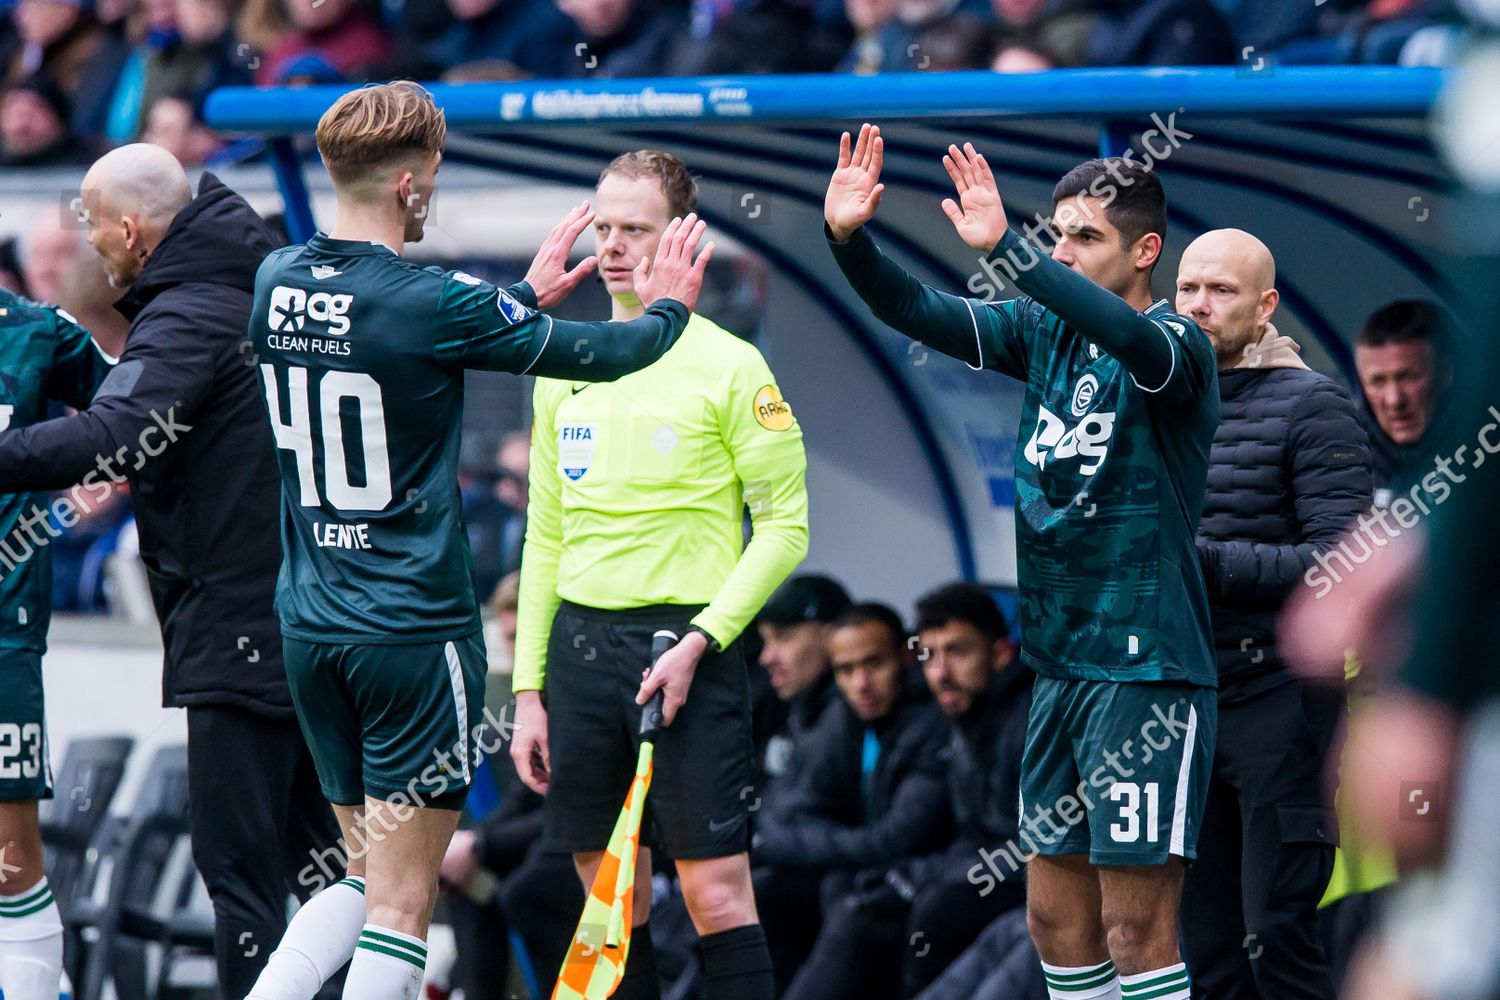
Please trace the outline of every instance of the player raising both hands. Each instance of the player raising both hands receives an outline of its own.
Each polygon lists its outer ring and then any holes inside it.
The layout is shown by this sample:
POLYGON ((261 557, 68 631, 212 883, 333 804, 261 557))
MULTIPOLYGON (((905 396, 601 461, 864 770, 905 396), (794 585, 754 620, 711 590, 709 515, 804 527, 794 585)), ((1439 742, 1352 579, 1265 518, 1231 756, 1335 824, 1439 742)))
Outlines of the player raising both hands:
POLYGON ((881 202, 883 142, 877 127, 865 124, 853 148, 846 132, 824 206, 831 251, 850 283, 882 322, 975 368, 999 371, 1027 383, 1015 463, 1017 552, 1023 660, 1039 675, 1029 724, 1022 779, 1021 840, 1028 855, 1028 918, 1053 998, 1189 998, 1189 985, 1176 940, 1184 859, 1192 859, 1207 788, 1216 720, 1216 677, 1206 596, 1194 542, 1218 408, 1215 355, 1209 340, 1193 323, 1150 296, 1150 278, 1165 234, 1165 200, 1159 180, 1140 164, 1124 159, 1087 161, 1068 173, 1054 189, 1053 248, 1050 259, 1009 228, 994 173, 972 145, 950 146, 943 161, 959 195, 942 206, 963 240, 1014 281, 1022 296, 1002 303, 962 297, 928 288, 882 254, 865 227, 881 202))

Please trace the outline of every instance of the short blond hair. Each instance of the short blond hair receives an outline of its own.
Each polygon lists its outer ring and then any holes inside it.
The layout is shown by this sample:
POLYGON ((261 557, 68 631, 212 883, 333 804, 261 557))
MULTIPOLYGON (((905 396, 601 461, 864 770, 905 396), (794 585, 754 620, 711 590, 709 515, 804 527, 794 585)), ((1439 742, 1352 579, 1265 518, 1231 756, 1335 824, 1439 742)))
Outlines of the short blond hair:
POLYGON ((322 116, 315 131, 318 150, 335 185, 346 186, 368 179, 373 170, 414 160, 420 161, 440 154, 446 139, 446 119, 427 90, 415 82, 402 80, 384 84, 372 84, 344 94, 322 116))

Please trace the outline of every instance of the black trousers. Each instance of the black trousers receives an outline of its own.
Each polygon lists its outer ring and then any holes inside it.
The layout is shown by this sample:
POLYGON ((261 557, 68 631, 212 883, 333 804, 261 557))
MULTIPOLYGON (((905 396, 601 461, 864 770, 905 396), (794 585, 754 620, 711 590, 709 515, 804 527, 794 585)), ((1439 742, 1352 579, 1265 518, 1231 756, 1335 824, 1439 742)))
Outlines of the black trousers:
POLYGON ((1220 704, 1218 741, 1196 861, 1187 871, 1181 915, 1184 950, 1196 998, 1207 1000, 1334 1000, 1336 992, 1320 936, 1317 905, 1331 877, 1337 820, 1324 802, 1324 762, 1344 709, 1343 693, 1291 680, 1261 694, 1220 704))
POLYGON ((992 920, 1024 903, 1024 885, 1018 880, 1002 884, 984 897, 968 882, 939 882, 920 888, 910 901, 902 898, 889 886, 849 890, 826 904, 823 925, 811 953, 784 994, 786 1000, 896 1000, 917 995, 979 937, 992 920))
POLYGON ((527 853, 525 861, 502 879, 498 898, 504 921, 518 933, 523 942, 537 976, 542 997, 550 997, 572 941, 585 901, 585 893, 570 855, 545 852, 538 843, 527 853))
MULTIPOLYGON (((235 1000, 247 994, 287 926, 288 894, 304 900, 315 890, 341 876, 341 870, 328 879, 315 858, 329 858, 339 836, 336 820, 321 791, 312 760, 295 719, 277 720, 231 706, 195 706, 187 708, 188 738, 189 823, 193 859, 205 883, 215 910, 215 950, 222 996, 235 1000)), ((319 996, 339 997, 342 977, 338 975, 319 996)))

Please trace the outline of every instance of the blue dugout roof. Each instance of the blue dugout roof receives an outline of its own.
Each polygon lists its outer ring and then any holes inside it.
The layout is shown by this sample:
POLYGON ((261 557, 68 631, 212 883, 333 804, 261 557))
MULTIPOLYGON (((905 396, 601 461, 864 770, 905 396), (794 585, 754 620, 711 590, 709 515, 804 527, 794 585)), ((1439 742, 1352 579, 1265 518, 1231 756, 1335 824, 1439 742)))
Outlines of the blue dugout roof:
MULTIPOLYGON (((450 123, 446 158, 544 182, 591 186, 601 166, 620 151, 649 145, 677 153, 700 179, 700 214, 765 261, 775 275, 761 343, 808 432, 815 525, 811 568, 837 569, 856 558, 869 575, 920 581, 905 589, 894 583, 876 595, 899 601, 944 574, 1008 582, 1014 573, 1011 476, 1020 390, 1008 379, 972 376, 961 363, 922 350, 874 320, 848 289, 821 242, 821 206, 839 131, 873 119, 886 135, 886 196, 871 230, 887 252, 926 282, 983 297, 994 292, 937 207, 952 190, 939 158, 949 142, 973 140, 995 167, 1008 210, 1016 223, 1050 213, 1052 185, 1067 169, 1092 156, 1150 149, 1170 201, 1167 249, 1157 273, 1157 295, 1169 294, 1178 255, 1191 238, 1211 228, 1235 226, 1260 235, 1278 259, 1279 327, 1300 339, 1313 366, 1350 373, 1349 339, 1368 312, 1397 297, 1449 297, 1442 266, 1448 233, 1439 223, 1454 208, 1451 177, 1433 150, 1425 121, 1444 83, 1443 70, 1386 67, 1308 68, 1265 66, 1077 70, 1005 76, 985 72, 688 79, 542 81, 431 86, 450 123), (846 516, 852 503, 877 510, 887 530, 873 554, 865 521, 846 516), (1166 122, 1180 132, 1171 144, 1159 127, 1166 122)), ((296 142, 346 87, 226 88, 210 95, 205 115, 215 128, 266 136, 295 239, 314 228, 303 177, 309 147, 296 142)))

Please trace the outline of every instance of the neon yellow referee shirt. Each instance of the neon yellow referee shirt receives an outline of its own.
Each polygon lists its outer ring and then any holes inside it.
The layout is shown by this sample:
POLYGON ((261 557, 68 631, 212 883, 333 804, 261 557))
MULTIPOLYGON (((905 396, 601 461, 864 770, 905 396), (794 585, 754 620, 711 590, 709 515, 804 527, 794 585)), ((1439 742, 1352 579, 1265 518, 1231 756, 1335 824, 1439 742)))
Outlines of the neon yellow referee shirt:
POLYGON ((805 555, 808 541, 805 453, 800 429, 757 348, 695 313, 678 342, 657 363, 607 384, 538 379, 535 386, 528 517, 519 600, 513 691, 544 689, 548 638, 560 599, 593 608, 620 609, 657 604, 708 605, 692 622, 724 647, 734 640, 805 555), (748 545, 743 541, 742 510, 749 507, 754 532, 748 545))

